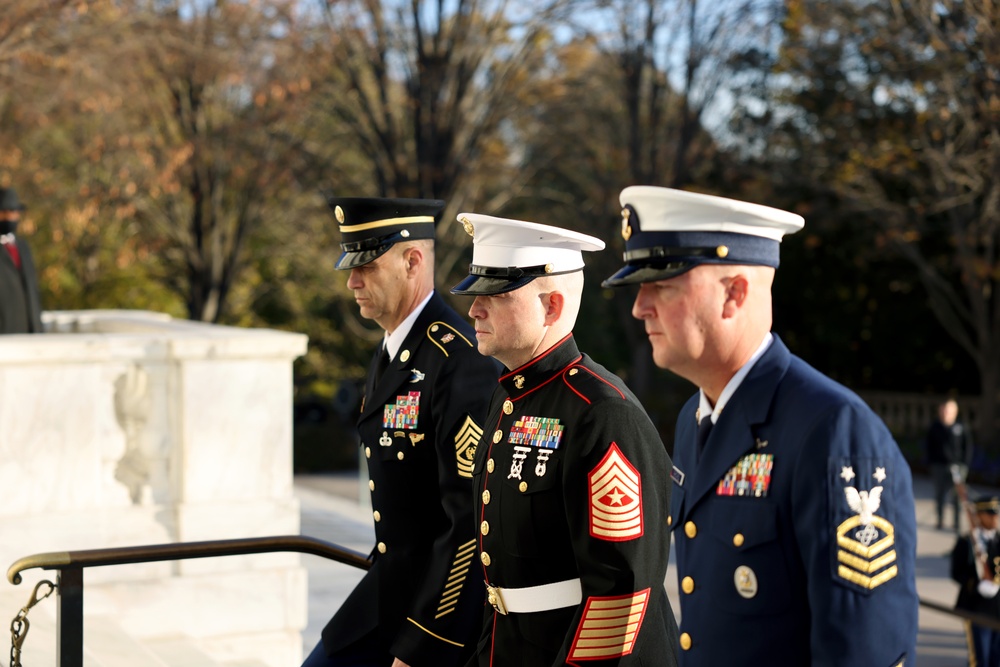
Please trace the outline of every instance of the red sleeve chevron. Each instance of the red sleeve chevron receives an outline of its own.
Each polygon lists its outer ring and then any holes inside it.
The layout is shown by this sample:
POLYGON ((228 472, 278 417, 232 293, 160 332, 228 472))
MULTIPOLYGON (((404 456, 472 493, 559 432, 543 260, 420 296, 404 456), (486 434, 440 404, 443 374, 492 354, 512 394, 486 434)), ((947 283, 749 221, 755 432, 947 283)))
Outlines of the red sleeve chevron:
POLYGON ((603 597, 589 597, 572 645, 569 652, 569 660, 600 660, 624 656, 631 653, 648 605, 650 588, 623 596, 603 597))
POLYGON ((643 521, 640 474, 625 457, 616 443, 612 442, 608 452, 599 464, 589 473, 590 515, 590 533, 592 537, 609 541, 626 541, 643 536, 643 521))

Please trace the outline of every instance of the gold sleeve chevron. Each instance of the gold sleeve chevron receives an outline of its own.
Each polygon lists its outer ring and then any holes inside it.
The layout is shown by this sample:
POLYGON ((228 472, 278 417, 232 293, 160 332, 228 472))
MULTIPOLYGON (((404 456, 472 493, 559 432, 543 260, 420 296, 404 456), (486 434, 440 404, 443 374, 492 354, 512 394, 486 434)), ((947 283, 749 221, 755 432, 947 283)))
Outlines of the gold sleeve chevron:
POLYGON ((466 579, 472 563, 476 548, 476 538, 458 547, 458 549, 441 596, 435 619, 440 618, 454 611, 458 602, 462 587, 466 579))
POLYGON ((472 477, 473 466, 476 450, 484 430, 473 420, 471 416, 467 416, 465 422, 458 430, 455 437, 456 462, 459 476, 468 478, 472 477))
POLYGON ((838 569, 837 573, 840 577, 865 589, 872 590, 895 577, 899 573, 896 563, 897 555, 894 546, 894 526, 882 517, 872 516, 872 525, 885 533, 885 537, 868 546, 850 536, 851 531, 861 525, 860 516, 853 516, 839 525, 836 532, 838 548, 838 569))
POLYGON ((588 598, 572 645, 569 652, 569 658, 583 661, 624 657, 631 653, 640 630, 650 597, 650 588, 623 596, 603 597, 592 596, 588 598))

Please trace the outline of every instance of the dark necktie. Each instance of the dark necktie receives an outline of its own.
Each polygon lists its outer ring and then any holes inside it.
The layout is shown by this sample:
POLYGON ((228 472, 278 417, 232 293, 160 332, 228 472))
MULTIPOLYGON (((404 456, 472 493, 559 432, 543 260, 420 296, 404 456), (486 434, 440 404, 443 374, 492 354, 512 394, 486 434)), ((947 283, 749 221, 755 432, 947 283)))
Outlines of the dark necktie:
POLYGON ((21 268, 21 261, 19 251, 16 245, 16 242, 12 241, 12 242, 2 244, 7 250, 10 255, 15 266, 19 269, 21 268))
POLYGON ((384 374, 390 362, 390 357, 387 351, 385 343, 383 343, 378 354, 376 362, 375 376, 373 385, 377 385, 379 381, 384 374))
POLYGON ((701 420, 698 425, 697 436, 697 456, 699 461, 713 425, 713 423, 710 415, 702 419, 701 420))

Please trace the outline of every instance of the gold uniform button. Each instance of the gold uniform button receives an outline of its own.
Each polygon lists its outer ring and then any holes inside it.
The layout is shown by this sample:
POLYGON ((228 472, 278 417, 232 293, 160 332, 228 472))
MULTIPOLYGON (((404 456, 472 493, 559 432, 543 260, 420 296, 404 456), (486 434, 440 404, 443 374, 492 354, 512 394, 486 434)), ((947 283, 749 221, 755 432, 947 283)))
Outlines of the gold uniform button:
POLYGON ((673 525, 672 524, 672 516, 668 516, 666 521, 666 525, 669 526, 673 525))
POLYGON ((685 632, 680 635, 679 640, 680 645, 682 649, 686 651, 690 649, 692 645, 692 640, 689 634, 685 632))
POLYGON ((409 350, 403 350, 400 356, 401 361, 405 363, 410 358, 410 354, 409 350))
POLYGON ((489 525, 487 521, 483 521, 481 524, 481 533, 484 537, 488 534, 489 530, 489 525))
POLYGON ((745 540, 744 536, 740 533, 736 533, 733 538, 733 542, 734 546, 739 547, 743 545, 745 540))
POLYGON ((404 458, 404 453, 403 451, 399 451, 397 454, 398 461, 399 460, 403 460, 404 458))
POLYGON ((503 410, 504 414, 508 415, 512 414, 513 410, 513 402, 508 399, 503 402, 503 410))
POLYGON ((574 368, 569 371, 569 375, 572 376, 576 376, 574 375, 578 374, 579 370, 575 368, 574 368))
POLYGON ((694 580, 689 576, 682 578, 681 587, 684 593, 689 594, 693 592, 694 588, 694 580))
POLYGON ((380 512, 376 510, 376 511, 373 512, 373 517, 375 522, 379 522, 381 520, 381 516, 380 512))
POLYGON ((372 480, 370 480, 369 483, 369 487, 371 491, 374 491, 375 489, 375 482, 372 480))
POLYGON ((691 521, 687 521, 684 527, 684 530, 687 537, 693 539, 697 534, 697 526, 691 521))
POLYGON ((377 546, 379 552, 383 554, 387 552, 387 547, 385 543, 383 542, 379 542, 377 546))
POLYGON ((432 333, 438 332, 439 326, 435 324, 430 329, 432 333))
POLYGON ((493 440, 494 444, 499 443, 503 436, 503 434, 502 430, 498 430, 494 432, 493 440))
POLYGON ((484 490, 482 494, 482 501, 484 505, 488 505, 490 502, 490 494, 489 490, 484 490))
POLYGON ((365 452, 366 458, 370 458, 371 454, 371 452, 370 447, 365 446, 365 452))
POLYGON ((488 553, 486 552, 482 552, 481 555, 481 561, 484 566, 489 566, 491 563, 491 559, 488 553))
POLYGON ((494 471, 495 467, 495 463, 494 459, 490 458, 487 462, 486 467, 488 472, 491 473, 494 471))
POLYGON ((527 482, 523 481, 519 483, 519 487, 518 487, 521 492, 526 492, 528 487, 527 482))

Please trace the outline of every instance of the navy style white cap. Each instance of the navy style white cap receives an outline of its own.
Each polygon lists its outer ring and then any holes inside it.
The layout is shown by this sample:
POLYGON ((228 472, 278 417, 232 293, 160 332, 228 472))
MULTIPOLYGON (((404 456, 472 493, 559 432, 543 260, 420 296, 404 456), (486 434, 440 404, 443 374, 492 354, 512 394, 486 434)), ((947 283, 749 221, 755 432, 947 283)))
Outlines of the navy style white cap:
POLYGON ((468 276, 451 290, 452 294, 469 295, 492 295, 513 291, 540 276, 561 274, 582 270, 584 266, 582 251, 598 251, 605 247, 604 242, 594 237, 573 231, 536 223, 472 213, 460 213, 458 220, 473 239, 473 259, 468 276))
POLYGON ((761 205, 715 196, 653 186, 630 186, 621 191, 622 219, 622 235, 626 243, 624 258, 626 265, 602 284, 607 287, 670 279, 702 264, 762 265, 777 268, 779 264, 779 247, 782 236, 799 231, 804 225, 804 219, 797 214, 761 205))
POLYGON ((390 198, 335 197, 328 195, 326 199, 337 220, 342 237, 341 245, 342 253, 337 262, 335 269, 352 269, 371 262, 386 252, 397 242, 435 238, 435 224, 446 203, 440 200, 390 198))

